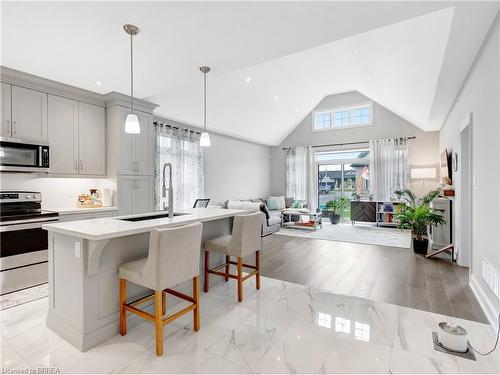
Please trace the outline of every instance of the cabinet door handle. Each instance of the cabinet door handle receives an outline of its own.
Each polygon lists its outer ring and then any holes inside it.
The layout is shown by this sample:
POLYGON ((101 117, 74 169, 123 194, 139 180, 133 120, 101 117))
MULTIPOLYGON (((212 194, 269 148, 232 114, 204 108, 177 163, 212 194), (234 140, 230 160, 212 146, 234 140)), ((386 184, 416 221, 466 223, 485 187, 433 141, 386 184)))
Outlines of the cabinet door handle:
POLYGON ((10 135, 11 131, 10 120, 6 120, 5 122, 6 128, 6 134, 10 135))
POLYGON ((84 171, 83 170, 83 160, 80 160, 80 172, 84 171))
POLYGON ((17 123, 18 122, 14 121, 12 123, 12 130, 13 134, 17 134, 17 128, 16 130, 17 126, 16 128, 17 123))
POLYGON ((78 171, 78 160, 75 159, 75 169, 77 173, 78 171))

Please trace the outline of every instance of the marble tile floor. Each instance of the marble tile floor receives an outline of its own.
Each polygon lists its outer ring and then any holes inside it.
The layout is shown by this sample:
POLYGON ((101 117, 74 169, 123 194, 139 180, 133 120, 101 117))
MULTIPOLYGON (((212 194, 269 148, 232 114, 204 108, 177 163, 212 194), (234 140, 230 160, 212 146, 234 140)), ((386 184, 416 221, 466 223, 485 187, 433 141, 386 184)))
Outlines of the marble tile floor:
MULTIPOLYGON (((106 342, 84 353, 79 352, 44 326, 48 300, 45 298, 1 311, 1 364, 3 371, 45 367, 65 373, 316 373, 500 373, 500 349, 487 357, 478 357, 475 362, 433 351, 431 333, 439 322, 448 318, 437 314, 365 299, 336 294, 270 278, 262 278, 261 291, 255 291, 254 279, 245 283, 243 303, 237 304, 235 283, 231 281, 212 287, 209 293, 201 296, 201 330, 195 334, 192 329, 192 313, 165 327, 164 356, 160 358, 155 355, 154 326, 148 322, 132 327, 124 338, 118 335, 106 342)), ((469 330, 471 342, 480 350, 488 350, 493 343, 496 334, 491 327, 485 324, 459 319, 452 320, 469 330)))

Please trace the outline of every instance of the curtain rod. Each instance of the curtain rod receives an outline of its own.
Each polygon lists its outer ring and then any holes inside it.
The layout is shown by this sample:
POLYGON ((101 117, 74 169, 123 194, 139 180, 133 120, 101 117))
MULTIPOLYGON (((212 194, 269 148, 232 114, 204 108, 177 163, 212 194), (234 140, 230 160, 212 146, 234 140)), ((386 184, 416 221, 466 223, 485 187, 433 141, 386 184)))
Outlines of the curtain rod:
MULTIPOLYGON (((313 148, 327 147, 338 146, 352 145, 361 144, 365 144, 371 142, 369 141, 360 141, 356 142, 350 142, 344 143, 330 144, 316 145, 310 146, 313 148)), ((416 139, 416 136, 408 136, 410 137, 406 137, 406 139, 411 140, 416 139)), ((291 148, 293 147, 284 147, 281 149, 286 150, 291 148)), ((402 139, 405 137, 401 137, 398 139, 402 139)))
POLYGON ((163 126, 177 130, 184 130, 185 132, 189 131, 189 132, 197 134, 201 134, 201 132, 197 130, 190 129, 190 128, 173 125, 168 124, 164 124, 163 122, 154 121, 153 124, 154 126, 158 126, 163 127, 163 126))

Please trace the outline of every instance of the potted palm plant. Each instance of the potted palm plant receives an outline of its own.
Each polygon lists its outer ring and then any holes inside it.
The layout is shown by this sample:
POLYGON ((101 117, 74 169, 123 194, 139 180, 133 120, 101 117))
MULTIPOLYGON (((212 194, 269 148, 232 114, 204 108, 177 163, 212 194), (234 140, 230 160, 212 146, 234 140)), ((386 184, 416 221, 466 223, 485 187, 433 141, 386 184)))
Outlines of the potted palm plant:
POLYGON ((333 224, 337 224, 340 222, 340 218, 342 211, 346 209, 349 203, 348 199, 344 197, 340 197, 333 200, 328 201, 326 204, 326 210, 329 214, 330 222, 333 224))
POLYGON ((402 192, 403 202, 399 211, 396 215, 397 225, 399 229, 410 229, 413 237, 413 247, 415 253, 423 254, 427 254, 428 245, 427 228, 432 225, 436 226, 445 224, 446 222, 441 212, 430 207, 430 203, 439 195, 439 190, 432 191, 419 200, 414 193, 407 189, 402 192))

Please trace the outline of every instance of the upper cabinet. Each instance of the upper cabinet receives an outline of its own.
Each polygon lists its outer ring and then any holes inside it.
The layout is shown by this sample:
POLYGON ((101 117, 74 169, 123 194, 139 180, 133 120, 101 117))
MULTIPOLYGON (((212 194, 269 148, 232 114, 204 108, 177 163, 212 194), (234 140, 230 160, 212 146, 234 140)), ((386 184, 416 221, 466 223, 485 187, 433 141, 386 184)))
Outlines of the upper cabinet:
POLYGON ((42 92, 4 83, 2 82, 1 92, 2 96, 1 101, 1 136, 4 137, 14 138, 30 142, 43 143, 47 143, 47 94, 42 92))
POLYGON ((106 173, 105 155, 106 132, 105 125, 105 109, 101 107, 80 102, 78 104, 78 149, 80 164, 80 174, 103 175, 106 173))
POLYGON ((1 120, 0 129, 0 137, 11 137, 11 119, 12 121, 11 114, 11 91, 12 85, 1 82, 1 103, 0 116, 1 120))
POLYGON ((130 175, 154 175, 154 142, 153 115, 137 110, 135 112, 139 120, 141 131, 139 134, 131 134, 125 133, 124 128, 126 117, 130 110, 125 107, 115 105, 108 109, 108 138, 117 141, 108 143, 108 164, 117 174, 130 175))
POLYGON ((13 85, 11 91, 12 110, 11 108, 12 128, 11 137, 23 140, 43 143, 47 143, 47 94, 39 91, 24 88, 13 85))
POLYGON ((59 174, 98 175, 105 175, 105 110, 101 107, 57 96, 48 95, 48 126, 50 153, 50 173, 59 174))

